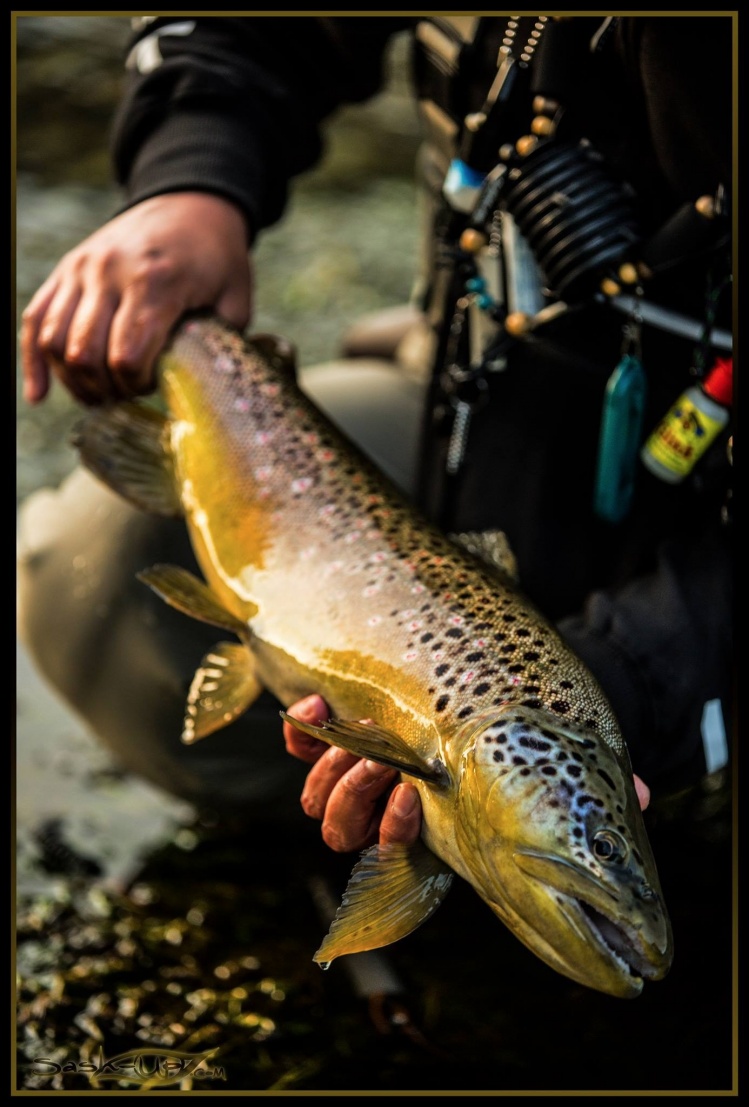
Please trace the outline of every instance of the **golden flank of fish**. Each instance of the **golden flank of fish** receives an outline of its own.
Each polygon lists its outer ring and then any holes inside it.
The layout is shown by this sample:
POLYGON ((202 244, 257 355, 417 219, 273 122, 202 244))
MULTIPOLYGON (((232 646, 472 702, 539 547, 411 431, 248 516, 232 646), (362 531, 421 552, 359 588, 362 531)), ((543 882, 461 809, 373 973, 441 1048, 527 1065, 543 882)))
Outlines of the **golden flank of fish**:
POLYGON ((191 317, 180 326, 160 362, 160 388, 168 415, 141 404, 119 404, 92 412, 81 425, 78 444, 84 461, 100 478, 142 508, 166 514, 184 514, 205 582, 174 566, 155 566, 141 577, 176 608, 225 630, 236 640, 218 643, 202 662, 189 693, 183 739, 194 742, 244 713, 263 687, 287 705, 314 691, 326 698, 334 716, 325 726, 296 725, 330 743, 400 770, 418 786, 424 813, 422 839, 413 847, 372 847, 356 864, 340 909, 315 959, 325 966, 337 956, 389 944, 411 932, 439 906, 455 873, 467 880, 513 933, 550 966, 577 982, 616 996, 637 996, 645 979, 663 978, 672 959, 671 929, 634 787, 628 755, 611 708, 592 676, 519 589, 497 534, 447 537, 427 522, 317 410, 296 386, 289 346, 268 336, 247 340, 210 317, 191 317))

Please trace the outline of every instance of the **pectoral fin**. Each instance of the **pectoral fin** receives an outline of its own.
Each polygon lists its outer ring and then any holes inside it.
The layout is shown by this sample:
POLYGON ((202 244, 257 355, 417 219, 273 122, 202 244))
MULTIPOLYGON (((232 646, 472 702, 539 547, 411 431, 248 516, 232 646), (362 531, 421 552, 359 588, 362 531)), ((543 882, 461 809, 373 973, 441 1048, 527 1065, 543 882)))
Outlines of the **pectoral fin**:
POLYGON ((397 845, 375 846, 364 852, 352 873, 340 906, 327 936, 313 959, 325 969, 338 956, 379 948, 405 937, 430 917, 444 899, 453 879, 453 872, 419 840, 412 846, 397 845))
POLYGON ((169 420, 154 408, 137 403, 119 403, 94 409, 79 422, 73 434, 73 444, 78 449, 83 464, 105 484, 141 510, 164 516, 178 516, 183 515, 169 442, 169 420))
POLYGON ((184 743, 189 744, 227 725, 243 713, 264 690, 256 677, 252 657, 247 647, 236 643, 220 643, 204 657, 193 679, 188 697, 182 739, 184 743))
POLYGON ((445 785, 448 781, 447 769, 438 758, 424 759, 397 735, 373 723, 347 721, 335 719, 316 725, 294 719, 283 710, 282 718, 301 731, 330 744, 345 749, 359 757, 364 757, 430 783, 445 785))
POLYGON ((245 641, 248 634, 247 625, 228 611, 207 585, 187 570, 177 566, 162 564, 158 564, 138 573, 137 577, 150 587, 170 605, 183 613, 208 624, 220 627, 234 633, 245 641))

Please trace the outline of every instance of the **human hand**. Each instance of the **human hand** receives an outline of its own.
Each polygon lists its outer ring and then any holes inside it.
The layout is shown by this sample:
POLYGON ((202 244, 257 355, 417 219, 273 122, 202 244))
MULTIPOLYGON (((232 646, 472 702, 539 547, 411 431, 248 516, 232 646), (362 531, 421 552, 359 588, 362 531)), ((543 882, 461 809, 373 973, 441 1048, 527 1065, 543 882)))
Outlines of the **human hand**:
MULTIPOLYGON (((418 838, 421 826, 421 804, 416 786, 407 782, 399 783, 386 798, 398 776, 397 771, 361 758, 309 736, 285 722, 282 727, 288 753, 313 766, 307 777, 300 800, 306 815, 322 821, 322 838, 336 852, 360 850, 379 840, 380 844, 398 843, 410 845, 418 838)), ((329 719, 328 708, 320 696, 312 695, 289 708, 289 713, 301 721, 317 724, 329 719)))
MULTIPOLYGON (((283 730, 287 752, 312 765, 300 798, 305 814, 322 821, 322 837, 332 849, 341 852, 363 849, 378 839, 382 845, 392 841, 411 845, 419 836, 421 824, 421 805, 416 786, 405 782, 398 784, 383 807, 384 798, 398 775, 396 771, 363 759, 308 735, 284 721, 283 730)), ((328 707, 320 696, 311 695, 289 708, 289 714, 302 721, 317 724, 329 719, 328 707)), ((635 789, 642 811, 649 805, 650 790, 638 776, 634 775, 635 789)))
POLYGON ((172 327, 185 311, 209 307, 229 323, 243 330, 251 316, 252 274, 245 215, 233 202, 208 193, 180 192, 150 197, 111 220, 63 257, 23 312, 21 343, 25 400, 33 404, 45 399, 54 373, 77 399, 87 404, 144 394, 155 388, 154 365, 172 327))

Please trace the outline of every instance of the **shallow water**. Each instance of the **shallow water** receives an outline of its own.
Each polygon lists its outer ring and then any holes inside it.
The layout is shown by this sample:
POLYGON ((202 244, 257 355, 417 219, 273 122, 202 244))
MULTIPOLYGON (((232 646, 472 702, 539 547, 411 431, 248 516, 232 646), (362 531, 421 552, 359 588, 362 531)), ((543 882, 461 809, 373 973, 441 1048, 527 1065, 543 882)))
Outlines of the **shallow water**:
MULTIPOLYGON (((81 724, 40 680, 21 647, 18 664, 18 1087, 89 1090, 94 1080, 80 1063, 137 1049, 217 1050, 212 1076, 186 1077, 178 1087, 217 1090, 464 1090, 492 1095, 517 1090, 728 1090, 732 1082, 731 864, 728 784, 721 778, 649 812, 649 827, 674 925, 677 955, 671 975, 632 1002, 613 1000, 572 984, 543 966, 500 925, 470 889, 459 881, 434 919, 388 952, 390 995, 365 999, 342 961, 323 974, 310 960, 326 928, 315 905, 322 881, 338 897, 353 861, 324 849, 315 823, 291 836, 202 814, 117 770, 81 724)), ((356 314, 405 301, 411 286, 417 222, 411 168, 418 132, 401 52, 388 91, 369 106, 344 111, 331 129, 327 164, 300 181, 290 216, 265 236, 258 250, 257 330, 276 330, 295 342, 304 365, 335 355, 339 334, 356 314)), ((126 19, 66 16, 18 18, 17 308, 19 312, 59 257, 115 211, 120 198, 107 182, 106 129, 118 83, 126 19)), ((36 410, 18 405, 18 502, 44 484, 57 484, 76 462, 66 439, 79 411, 59 387, 36 410)), ((103 1089, 137 1087, 114 1081, 103 1089)))

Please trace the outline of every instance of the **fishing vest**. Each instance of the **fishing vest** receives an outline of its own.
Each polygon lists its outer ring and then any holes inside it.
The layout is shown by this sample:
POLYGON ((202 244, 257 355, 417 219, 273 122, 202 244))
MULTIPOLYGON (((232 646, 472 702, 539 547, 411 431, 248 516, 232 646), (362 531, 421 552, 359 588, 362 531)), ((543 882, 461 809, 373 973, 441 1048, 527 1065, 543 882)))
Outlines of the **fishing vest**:
MULTIPOLYGON (((415 295, 436 335, 431 396, 425 418, 421 502, 446 527, 456 522, 448 501, 455 496, 467 455, 471 421, 490 401, 492 376, 512 364, 517 344, 569 332, 574 316, 606 320, 624 355, 637 355, 642 324, 696 347, 692 376, 706 375, 716 354, 730 358, 733 339, 717 314, 730 300, 730 234, 726 184, 720 181, 713 192, 675 206, 665 182, 618 148, 633 113, 631 96, 602 96, 599 87, 615 64, 616 17, 484 17, 462 16, 429 17, 416 25, 413 70, 425 139, 418 166, 423 208, 423 250, 415 295), (707 260, 711 286, 691 273, 707 260), (685 275, 683 288, 669 280, 674 271, 685 275)), ((626 457, 615 458, 616 475, 603 482, 596 509, 616 524, 628 511, 630 492, 619 487, 631 477, 642 429, 636 422, 645 404, 630 374, 629 394, 609 433, 613 450, 626 437, 626 457)))

